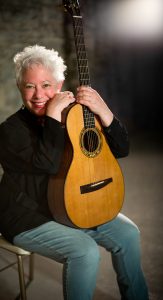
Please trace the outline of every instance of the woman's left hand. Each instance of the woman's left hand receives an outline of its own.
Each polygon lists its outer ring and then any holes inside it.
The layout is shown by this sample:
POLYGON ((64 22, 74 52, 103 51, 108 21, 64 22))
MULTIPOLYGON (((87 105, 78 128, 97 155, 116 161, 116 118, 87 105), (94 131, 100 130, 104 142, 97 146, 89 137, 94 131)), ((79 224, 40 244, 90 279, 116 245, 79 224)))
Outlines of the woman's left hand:
POLYGON ((101 121, 102 125, 107 127, 108 126, 110 125, 113 119, 113 114, 107 105, 98 93, 98 92, 90 87, 86 86, 81 86, 77 88, 76 102, 83 105, 87 106, 94 114, 98 115, 101 121))

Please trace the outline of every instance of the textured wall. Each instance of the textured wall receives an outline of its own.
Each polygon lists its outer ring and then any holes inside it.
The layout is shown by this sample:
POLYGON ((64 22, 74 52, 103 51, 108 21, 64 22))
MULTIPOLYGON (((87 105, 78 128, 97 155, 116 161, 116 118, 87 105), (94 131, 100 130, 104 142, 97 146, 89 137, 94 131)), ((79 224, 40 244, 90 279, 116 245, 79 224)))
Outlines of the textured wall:
MULTIPOLYGON (((21 103, 20 96, 15 84, 13 58, 14 55, 28 45, 39 44, 47 47, 56 49, 63 57, 68 66, 67 75, 67 79, 64 88, 68 88, 75 91, 75 88, 78 83, 78 79, 76 62, 76 58, 71 17, 63 8, 61 0, 41 0, 37 1, 29 0, 0 0, 1 7, 0 12, 0 71, 0 121, 2 121, 19 107, 21 103)), ((88 44, 89 51, 94 53, 93 44, 94 37, 90 34, 91 26, 89 19, 90 9, 92 12, 91 1, 86 1, 90 4, 85 8, 87 16, 87 33, 85 37, 88 44)), ((90 54, 91 60, 93 60, 93 55, 90 54)))
POLYGON ((1 0, 0 23, 0 95, 0 119, 3 120, 8 115, 20 106, 20 97, 15 85, 13 62, 12 61, 13 57, 16 52, 21 50, 24 46, 36 44, 44 45, 51 48, 54 48, 64 55, 63 50, 63 10, 58 7, 61 1, 43 0, 36 1, 30 0, 26 1, 22 0, 3 1, 1 0))

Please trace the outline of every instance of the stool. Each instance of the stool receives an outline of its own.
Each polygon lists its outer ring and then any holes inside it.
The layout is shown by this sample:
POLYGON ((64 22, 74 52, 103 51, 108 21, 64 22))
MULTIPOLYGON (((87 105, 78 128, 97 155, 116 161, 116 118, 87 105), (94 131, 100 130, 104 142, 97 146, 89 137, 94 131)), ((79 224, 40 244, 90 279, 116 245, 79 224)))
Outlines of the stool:
POLYGON ((0 234, 0 248, 1 248, 10 252, 16 255, 17 257, 17 261, 13 263, 9 263, 8 265, 1 269, 0 268, 0 272, 1 272, 14 265, 17 264, 18 268, 19 281, 20 289, 20 295, 15 299, 21 298, 21 300, 27 300, 26 291, 26 289, 29 284, 33 279, 34 271, 34 253, 32 253, 14 245, 9 242, 0 234), (23 263, 23 259, 24 257, 28 257, 29 259, 29 270, 28 279, 27 283, 25 283, 25 279, 23 263))

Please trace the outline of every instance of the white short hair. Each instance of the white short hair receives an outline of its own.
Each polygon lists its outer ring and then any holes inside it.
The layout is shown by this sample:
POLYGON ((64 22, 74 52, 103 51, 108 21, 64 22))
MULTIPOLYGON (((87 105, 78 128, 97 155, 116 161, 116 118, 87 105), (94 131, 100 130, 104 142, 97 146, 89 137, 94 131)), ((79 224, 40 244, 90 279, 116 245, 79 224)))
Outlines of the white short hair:
POLYGON ((23 51, 16 54, 13 59, 15 64, 15 71, 17 83, 19 84, 21 83, 23 71, 30 67, 31 65, 36 64, 42 65, 44 66, 51 71, 54 78, 57 82, 62 82, 65 78, 64 72, 67 68, 63 60, 58 54, 58 52, 53 49, 47 49, 43 46, 35 45, 33 46, 29 46, 24 48, 23 51))

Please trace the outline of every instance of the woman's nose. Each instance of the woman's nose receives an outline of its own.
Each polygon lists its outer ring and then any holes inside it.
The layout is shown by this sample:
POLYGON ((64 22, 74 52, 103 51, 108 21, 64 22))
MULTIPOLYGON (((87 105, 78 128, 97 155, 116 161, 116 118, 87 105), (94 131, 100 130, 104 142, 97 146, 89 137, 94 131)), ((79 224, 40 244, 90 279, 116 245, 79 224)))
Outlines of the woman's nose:
POLYGON ((39 99, 43 97, 43 91, 41 87, 37 87, 36 86, 34 95, 36 99, 39 99))

